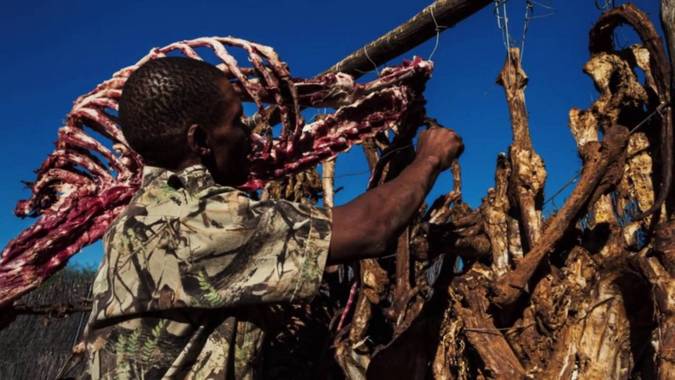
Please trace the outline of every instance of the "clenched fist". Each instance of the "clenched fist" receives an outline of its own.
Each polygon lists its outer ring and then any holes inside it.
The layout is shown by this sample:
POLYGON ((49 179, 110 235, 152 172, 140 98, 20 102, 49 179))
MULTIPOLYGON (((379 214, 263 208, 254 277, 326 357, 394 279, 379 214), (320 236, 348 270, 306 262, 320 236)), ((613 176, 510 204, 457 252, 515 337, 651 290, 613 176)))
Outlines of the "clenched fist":
POLYGON ((429 128, 420 134, 417 145, 417 158, 430 160, 437 165, 437 169, 441 171, 447 169, 455 159, 459 157, 464 150, 464 146, 461 137, 452 130, 444 127, 437 123, 436 119, 426 119, 425 123, 429 128))

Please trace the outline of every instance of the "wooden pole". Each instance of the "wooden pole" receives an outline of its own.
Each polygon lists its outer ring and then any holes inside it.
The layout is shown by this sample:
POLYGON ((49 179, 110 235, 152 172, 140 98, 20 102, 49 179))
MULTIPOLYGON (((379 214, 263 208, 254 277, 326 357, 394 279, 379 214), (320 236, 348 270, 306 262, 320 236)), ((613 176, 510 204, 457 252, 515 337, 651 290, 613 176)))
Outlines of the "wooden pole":
POLYGON ((328 69, 324 73, 340 71, 349 74, 356 78, 373 69, 373 67, 381 65, 392 59, 405 53, 436 35, 437 31, 441 32, 454 26, 459 22, 472 15, 493 1, 487 0, 437 0, 407 21, 389 32, 355 51, 328 69))

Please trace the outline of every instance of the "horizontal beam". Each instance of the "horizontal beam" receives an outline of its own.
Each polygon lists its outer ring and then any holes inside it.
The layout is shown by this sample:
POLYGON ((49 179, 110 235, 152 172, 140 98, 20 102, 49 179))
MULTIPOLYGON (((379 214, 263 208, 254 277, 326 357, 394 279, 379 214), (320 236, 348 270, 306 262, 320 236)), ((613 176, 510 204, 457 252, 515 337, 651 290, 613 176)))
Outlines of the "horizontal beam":
POLYGON ((381 65, 403 54, 435 36, 437 31, 441 32, 454 26, 459 22, 469 17, 492 2, 491 0, 437 0, 403 24, 352 53, 321 74, 338 71, 349 74, 356 78, 373 69, 373 67, 381 65))

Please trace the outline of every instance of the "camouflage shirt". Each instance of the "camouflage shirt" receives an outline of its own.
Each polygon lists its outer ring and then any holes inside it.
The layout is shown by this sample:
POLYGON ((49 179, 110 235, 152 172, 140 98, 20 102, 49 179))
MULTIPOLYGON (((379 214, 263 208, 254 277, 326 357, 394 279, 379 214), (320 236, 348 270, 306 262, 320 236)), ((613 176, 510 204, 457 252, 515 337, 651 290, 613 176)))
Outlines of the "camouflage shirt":
POLYGON ((199 379, 256 378, 260 362, 260 350, 265 330, 267 310, 271 304, 309 298, 318 292, 327 256, 331 232, 330 211, 284 201, 256 201, 234 188, 217 185, 203 165, 196 165, 177 173, 154 167, 145 167, 142 187, 123 213, 117 218, 104 237, 105 255, 93 286, 94 306, 85 333, 90 375, 92 379, 159 378, 199 379))

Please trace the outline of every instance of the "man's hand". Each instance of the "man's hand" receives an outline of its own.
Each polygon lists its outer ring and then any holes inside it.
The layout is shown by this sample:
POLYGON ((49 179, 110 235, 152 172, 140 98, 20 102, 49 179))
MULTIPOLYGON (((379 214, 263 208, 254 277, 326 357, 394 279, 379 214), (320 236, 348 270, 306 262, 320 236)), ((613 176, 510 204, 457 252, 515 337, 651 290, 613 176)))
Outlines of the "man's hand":
POLYGON ((430 119, 425 122, 431 127, 419 135, 416 159, 394 179, 371 190, 349 203, 333 209, 333 229, 328 260, 330 264, 383 255, 387 246, 387 242, 398 235, 416 213, 439 173, 448 168, 451 164, 463 151, 463 144, 461 138, 451 130, 442 127, 436 122, 430 119))
POLYGON ((461 137, 452 130, 441 126, 435 119, 427 118, 424 123, 430 128, 420 134, 417 145, 417 158, 431 160, 432 164, 437 162, 438 171, 442 171, 450 167, 451 163, 463 152, 464 146, 461 137))

